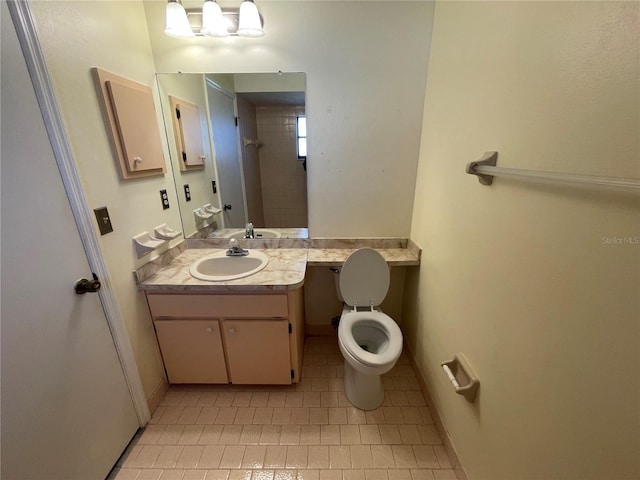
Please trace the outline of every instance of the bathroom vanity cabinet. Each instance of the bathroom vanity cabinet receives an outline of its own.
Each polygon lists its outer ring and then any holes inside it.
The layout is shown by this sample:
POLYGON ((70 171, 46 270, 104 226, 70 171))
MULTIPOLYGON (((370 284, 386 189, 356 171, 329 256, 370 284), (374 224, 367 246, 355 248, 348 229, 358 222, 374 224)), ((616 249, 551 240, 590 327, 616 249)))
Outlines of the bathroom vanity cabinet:
POLYGON ((302 287, 295 290, 274 292, 193 294, 187 293, 160 293, 146 292, 148 302, 169 383, 174 384, 186 383, 287 384, 298 381, 300 375, 304 337, 304 317, 302 287))

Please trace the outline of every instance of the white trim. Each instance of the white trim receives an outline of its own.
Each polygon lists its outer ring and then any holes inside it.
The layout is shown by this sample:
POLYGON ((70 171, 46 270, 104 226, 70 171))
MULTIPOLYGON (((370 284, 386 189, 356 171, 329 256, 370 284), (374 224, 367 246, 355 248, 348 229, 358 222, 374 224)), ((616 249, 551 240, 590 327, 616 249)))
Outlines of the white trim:
MULTIPOLYGON (((236 97, 235 93, 232 93, 227 90, 221 86, 213 80, 212 80, 205 75, 205 77, 206 85, 217 90, 231 99, 235 101, 235 97, 236 97)), ((235 112, 237 115, 237 110, 235 112)))
POLYGON ((151 417, 131 347, 109 278, 108 271, 93 224, 92 216, 87 204, 73 156, 40 45, 28 0, 8 0, 7 4, 17 33, 51 145, 87 258, 91 270, 97 274, 102 284, 99 295, 138 418, 140 426, 146 425, 151 417))

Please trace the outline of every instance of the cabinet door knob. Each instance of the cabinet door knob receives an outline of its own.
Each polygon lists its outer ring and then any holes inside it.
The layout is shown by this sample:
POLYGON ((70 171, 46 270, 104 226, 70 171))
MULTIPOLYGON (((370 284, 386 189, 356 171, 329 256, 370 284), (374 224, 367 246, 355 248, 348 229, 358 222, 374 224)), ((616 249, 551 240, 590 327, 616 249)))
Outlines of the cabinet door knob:
POLYGON ((230 334, 235 335, 236 333, 236 329, 234 328, 230 328, 229 331, 230 334))
POLYGON ((213 329, 211 327, 207 327, 206 330, 207 333, 212 333, 213 329))

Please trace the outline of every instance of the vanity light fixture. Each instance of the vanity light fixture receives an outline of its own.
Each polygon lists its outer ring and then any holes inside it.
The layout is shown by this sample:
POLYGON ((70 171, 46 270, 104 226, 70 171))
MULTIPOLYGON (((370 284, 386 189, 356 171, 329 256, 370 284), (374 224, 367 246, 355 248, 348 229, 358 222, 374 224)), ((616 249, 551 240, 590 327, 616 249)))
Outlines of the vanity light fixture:
POLYGON ((201 32, 203 35, 215 37, 222 37, 229 36, 228 24, 224 18, 221 7, 213 0, 209 0, 204 2, 202 9, 202 25, 201 32))
POLYGON ((190 26, 186 11, 182 5, 176 0, 169 0, 166 6, 166 24, 165 33, 169 36, 180 38, 185 38, 194 37, 195 35, 190 26))
POLYGON ((166 8, 166 26, 165 33, 170 36, 181 38, 191 38, 197 36, 226 37, 231 35, 255 38, 265 36, 260 15, 256 6, 252 0, 243 0, 239 9, 222 9, 215 0, 205 0, 201 9, 185 9, 179 0, 168 0, 166 8))
POLYGON ((256 38, 264 36, 264 33, 258 10, 253 0, 243 0, 240 7, 239 16, 239 24, 237 34, 241 36, 256 38))

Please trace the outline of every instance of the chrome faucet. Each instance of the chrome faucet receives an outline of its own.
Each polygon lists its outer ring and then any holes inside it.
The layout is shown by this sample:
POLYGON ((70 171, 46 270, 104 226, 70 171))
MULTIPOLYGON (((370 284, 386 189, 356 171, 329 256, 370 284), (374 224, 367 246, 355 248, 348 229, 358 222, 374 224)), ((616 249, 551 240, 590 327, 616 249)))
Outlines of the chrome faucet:
POLYGON ((245 256, 249 254, 249 251, 240 247, 238 242, 237 239, 232 238, 229 242, 229 247, 226 252, 226 256, 245 256))
POLYGON ((246 224, 245 231, 245 238, 254 238, 254 227, 252 223, 250 222, 246 224))

